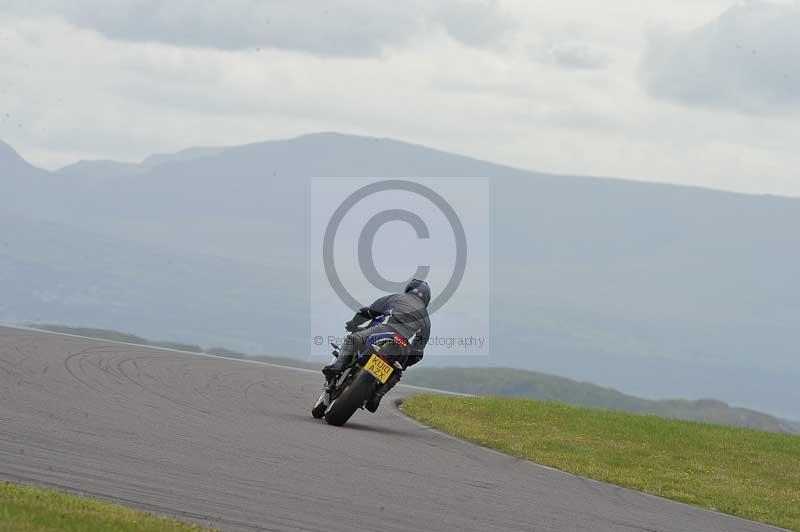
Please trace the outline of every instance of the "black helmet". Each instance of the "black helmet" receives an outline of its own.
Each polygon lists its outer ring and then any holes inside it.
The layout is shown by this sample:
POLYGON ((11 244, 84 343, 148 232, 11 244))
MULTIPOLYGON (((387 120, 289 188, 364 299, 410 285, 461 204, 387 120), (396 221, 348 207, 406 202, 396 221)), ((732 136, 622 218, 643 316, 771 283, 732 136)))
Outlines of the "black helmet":
POLYGON ((425 281, 417 279, 412 279, 405 288, 405 293, 412 293, 422 300, 426 307, 429 305, 431 298, 431 293, 429 285, 425 281))

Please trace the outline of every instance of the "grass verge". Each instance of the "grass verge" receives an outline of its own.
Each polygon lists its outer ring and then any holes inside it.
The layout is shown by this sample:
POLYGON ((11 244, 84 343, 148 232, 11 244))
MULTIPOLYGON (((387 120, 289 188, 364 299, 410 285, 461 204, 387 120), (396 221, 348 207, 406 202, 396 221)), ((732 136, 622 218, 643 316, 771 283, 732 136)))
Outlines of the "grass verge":
POLYGON ((179 532, 207 530, 195 525, 190 525, 112 504, 70 495, 54 490, 25 487, 7 483, 0 483, 0 531, 29 532, 134 532, 179 532))
POLYGON ((733 515, 800 531, 800 437, 745 429, 578 407, 564 404, 505 398, 466 398, 435 395, 417 395, 404 400, 400 408, 411 416, 437 429, 507 453, 576 474, 733 515))

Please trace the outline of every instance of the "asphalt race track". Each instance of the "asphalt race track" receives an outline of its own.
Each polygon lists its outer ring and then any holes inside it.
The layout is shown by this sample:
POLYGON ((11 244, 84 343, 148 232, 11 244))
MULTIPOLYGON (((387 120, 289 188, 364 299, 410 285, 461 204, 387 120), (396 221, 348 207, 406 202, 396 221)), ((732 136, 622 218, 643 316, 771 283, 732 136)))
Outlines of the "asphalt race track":
MULTIPOLYGON (((228 530, 309 531, 583 531, 747 531, 777 529, 645 495, 542 467, 445 436, 407 419, 389 400, 376 415, 359 412, 344 429, 311 418, 309 411, 321 385, 321 374, 290 369, 73 337, 0 327, 0 479, 61 488, 228 530)), ((400 390, 388 399, 400 397, 409 390, 400 390)))

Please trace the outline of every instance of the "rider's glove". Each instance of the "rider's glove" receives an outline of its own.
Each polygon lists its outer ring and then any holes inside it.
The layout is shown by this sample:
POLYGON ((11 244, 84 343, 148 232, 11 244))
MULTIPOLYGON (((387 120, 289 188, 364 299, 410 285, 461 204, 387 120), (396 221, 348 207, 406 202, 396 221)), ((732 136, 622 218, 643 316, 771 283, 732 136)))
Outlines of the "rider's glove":
POLYGON ((347 331, 352 333, 358 331, 360 326, 370 319, 372 318, 369 308, 365 307, 356 312, 351 320, 345 323, 345 328, 347 331))

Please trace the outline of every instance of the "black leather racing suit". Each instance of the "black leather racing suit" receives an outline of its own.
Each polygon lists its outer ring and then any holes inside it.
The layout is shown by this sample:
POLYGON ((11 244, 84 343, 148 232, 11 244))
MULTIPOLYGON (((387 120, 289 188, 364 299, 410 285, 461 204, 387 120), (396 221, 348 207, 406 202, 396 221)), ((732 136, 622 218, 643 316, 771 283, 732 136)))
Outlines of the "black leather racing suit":
POLYGON ((345 340, 337 359, 335 362, 322 368, 327 379, 339 373, 350 364, 358 352, 363 352, 366 346, 366 342, 370 335, 381 332, 392 332, 404 337, 409 343, 409 351, 404 361, 398 360, 404 368, 417 363, 422 359, 425 346, 430 336, 430 322, 426 306, 418 296, 409 293, 405 294, 394 294, 380 298, 368 307, 361 308, 346 325, 347 330, 353 332, 345 340), (381 324, 365 329, 359 329, 366 321, 381 317, 381 324))
POLYGON ((390 295, 380 298, 367 307, 361 308, 347 325, 350 330, 374 318, 384 317, 382 324, 353 332, 346 343, 345 350, 352 345, 353 353, 360 352, 364 349, 366 341, 370 335, 380 332, 395 332, 409 341, 409 353, 404 365, 408 367, 417 363, 423 358, 424 349, 430 337, 430 321, 426 306, 418 296, 410 293, 390 295))

